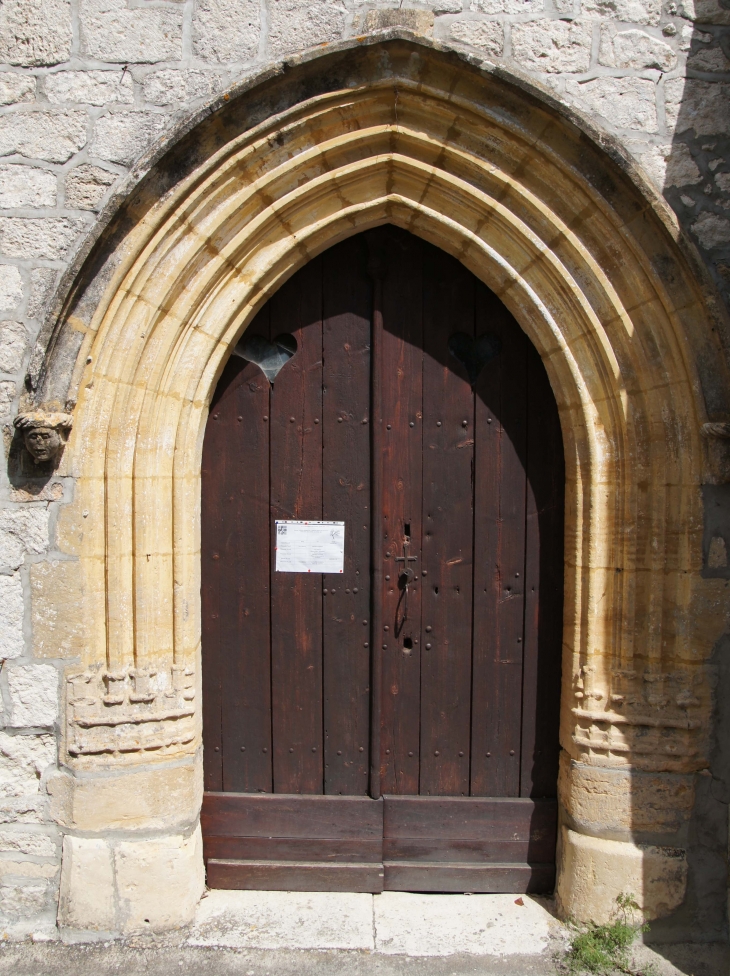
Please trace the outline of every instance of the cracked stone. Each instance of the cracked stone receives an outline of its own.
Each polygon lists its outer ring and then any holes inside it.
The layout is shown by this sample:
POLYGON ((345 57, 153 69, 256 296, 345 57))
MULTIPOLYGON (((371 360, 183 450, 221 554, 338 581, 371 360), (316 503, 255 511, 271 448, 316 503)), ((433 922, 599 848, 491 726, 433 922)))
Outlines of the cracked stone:
POLYGON ((117 175, 90 164, 81 164, 67 174, 65 182, 65 198, 66 206, 74 209, 95 210, 105 195, 109 187, 113 185, 117 179, 117 175))
POLYGON ((534 71, 549 72, 582 72, 587 70, 590 64, 592 37, 592 26, 589 22, 577 21, 570 22, 551 20, 544 20, 512 25, 512 46, 515 60, 524 67, 534 71))
POLYGON ((474 21, 455 22, 450 28, 450 36, 456 41, 467 44, 478 49, 491 57, 499 57, 503 54, 504 32, 502 23, 491 21, 484 22, 474 21))
POLYGON ((614 25, 602 27, 599 59, 599 63, 605 66, 636 70, 655 69, 666 72, 675 67, 677 62, 677 55, 669 44, 640 30, 616 31, 614 25))

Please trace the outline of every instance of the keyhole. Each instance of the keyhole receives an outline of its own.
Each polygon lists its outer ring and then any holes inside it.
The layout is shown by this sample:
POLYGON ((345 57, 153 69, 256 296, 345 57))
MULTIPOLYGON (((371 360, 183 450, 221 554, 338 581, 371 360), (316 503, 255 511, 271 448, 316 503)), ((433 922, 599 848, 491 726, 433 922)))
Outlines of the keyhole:
POLYGON ((410 539, 411 533, 411 528, 410 523, 405 523, 404 526, 404 534, 406 538, 410 539))

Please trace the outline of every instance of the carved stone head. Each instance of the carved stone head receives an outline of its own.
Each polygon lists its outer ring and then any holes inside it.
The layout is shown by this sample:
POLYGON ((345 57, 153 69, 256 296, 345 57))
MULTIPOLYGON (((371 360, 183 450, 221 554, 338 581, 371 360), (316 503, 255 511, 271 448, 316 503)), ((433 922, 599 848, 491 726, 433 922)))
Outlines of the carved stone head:
POLYGON ((55 464, 63 450, 73 423, 72 417, 68 414, 62 413, 47 413, 43 411, 35 411, 31 413, 19 414, 14 421, 14 425, 21 435, 26 449, 37 465, 55 464))

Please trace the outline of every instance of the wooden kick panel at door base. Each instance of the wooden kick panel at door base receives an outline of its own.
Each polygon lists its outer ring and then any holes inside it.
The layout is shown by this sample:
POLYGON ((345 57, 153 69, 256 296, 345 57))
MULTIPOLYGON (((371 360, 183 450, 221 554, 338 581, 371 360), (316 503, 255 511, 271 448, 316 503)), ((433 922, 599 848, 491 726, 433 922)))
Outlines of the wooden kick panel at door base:
POLYGON ((259 366, 233 355, 219 382, 206 428, 202 470, 202 590, 206 856, 210 882, 233 884, 245 864, 246 886, 279 887, 285 876, 311 886, 327 864, 339 865, 330 882, 334 889, 374 890, 373 885, 439 890, 550 889, 554 858, 554 831, 537 861, 513 847, 504 863, 486 856, 484 848, 459 842, 437 871, 432 858, 388 856, 388 812, 399 798, 419 798, 419 817, 439 816, 444 798, 475 803, 495 844, 501 815, 516 828, 530 801, 554 804, 557 776, 562 604, 563 458, 557 410, 542 362, 520 328, 498 299, 457 261, 404 231, 386 227, 350 238, 306 265, 264 306, 245 334, 274 349, 277 337, 296 350, 270 384, 259 366), (340 836, 280 837, 274 847, 246 827, 254 797, 291 803, 292 818, 310 801, 326 801, 352 816, 353 802, 377 803, 385 796, 384 854, 360 861, 340 836), (275 519, 343 520, 346 527, 344 572, 336 575, 276 573, 275 519), (227 841, 216 830, 218 812, 236 823, 227 841))
POLYGON ((302 890, 380 891, 385 890, 546 892, 552 889, 555 874, 554 855, 557 826, 557 804, 555 800, 444 797, 438 798, 387 796, 383 798, 221 794, 206 793, 201 816, 209 887, 302 890))

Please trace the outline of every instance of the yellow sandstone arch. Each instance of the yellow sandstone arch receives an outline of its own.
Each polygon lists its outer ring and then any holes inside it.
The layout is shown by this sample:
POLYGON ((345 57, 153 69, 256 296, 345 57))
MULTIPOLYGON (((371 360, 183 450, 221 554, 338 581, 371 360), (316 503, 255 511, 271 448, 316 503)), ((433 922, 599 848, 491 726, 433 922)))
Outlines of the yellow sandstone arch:
POLYGON ((59 348, 72 347, 77 361, 69 380, 76 421, 62 466, 76 478, 74 498, 59 517, 58 546, 71 557, 58 572, 79 571, 83 630, 81 663, 68 667, 64 769, 52 786, 58 819, 66 826, 60 919, 67 928, 136 931, 188 921, 203 885, 197 818, 201 794, 199 505, 201 448, 209 400, 231 349, 263 302, 308 259, 350 234, 390 221, 456 256, 506 303, 545 361, 560 412, 566 455, 566 573, 562 707, 561 838, 558 888, 562 909, 580 917, 605 915, 616 892, 633 889, 652 915, 666 914, 682 900, 686 862, 634 844, 638 827, 661 834, 662 809, 688 809, 693 772, 706 766, 710 695, 704 665, 721 630, 720 580, 701 577, 702 483, 716 477, 701 426, 724 417, 730 387, 718 336, 718 310, 666 207, 617 152, 527 84, 403 37, 333 50, 245 87, 199 125, 205 152, 156 199, 129 204, 122 232, 96 246, 114 254, 111 273, 87 264, 47 345, 36 404, 58 407, 59 348), (245 123, 226 124, 226 114, 235 103, 253 106, 245 123), (664 793, 642 801, 661 775, 664 793), (97 281, 93 302, 78 300, 97 281), (264 91, 274 108, 261 110, 264 91))

